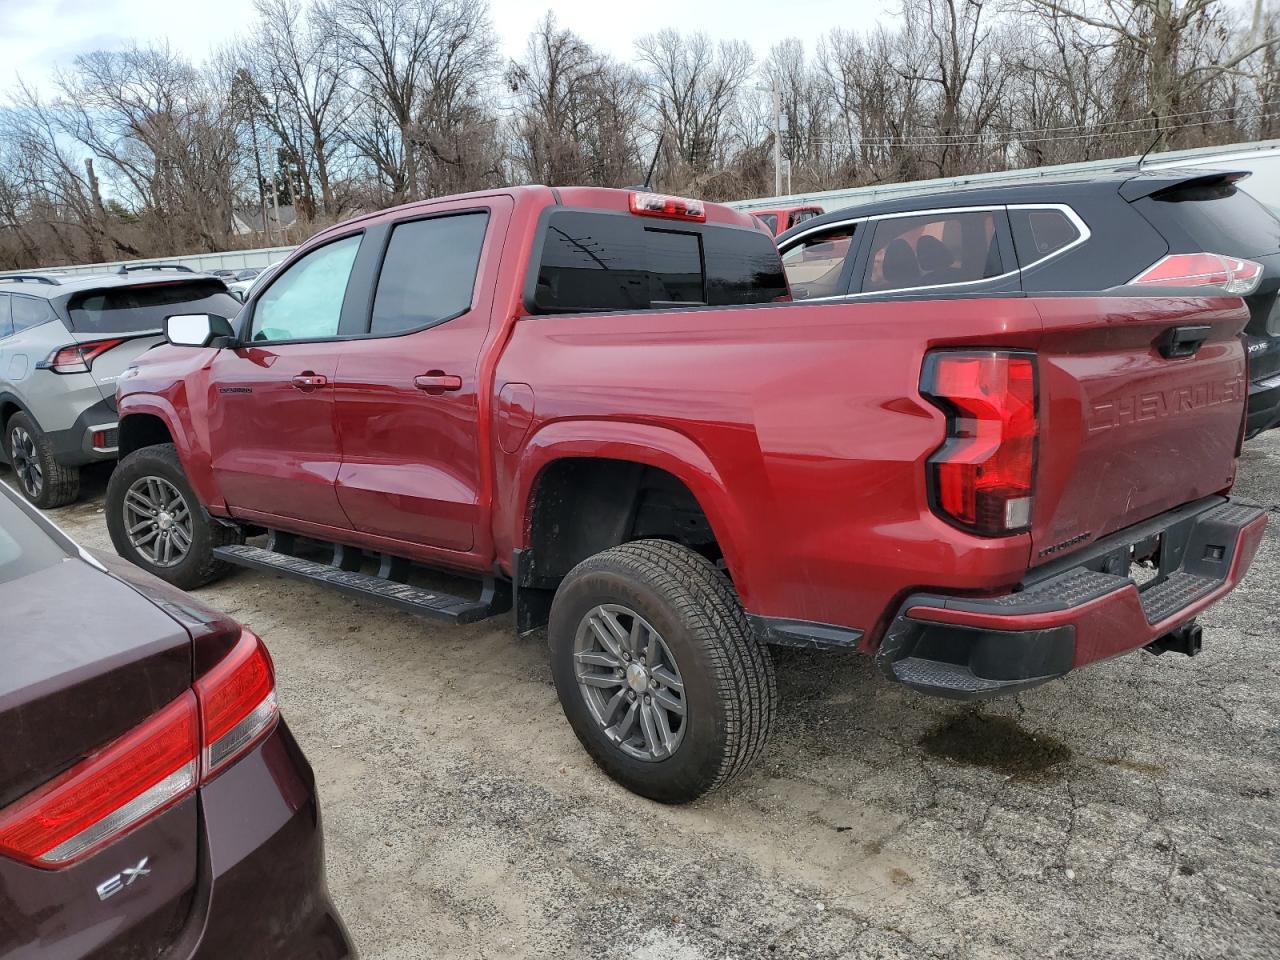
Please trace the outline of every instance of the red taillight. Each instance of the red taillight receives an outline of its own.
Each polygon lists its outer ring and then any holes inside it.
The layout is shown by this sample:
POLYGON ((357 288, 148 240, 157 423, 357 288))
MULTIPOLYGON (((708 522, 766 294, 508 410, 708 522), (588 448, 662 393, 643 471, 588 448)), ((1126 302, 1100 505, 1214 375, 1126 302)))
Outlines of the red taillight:
POLYGON ((37 364, 38 368, 47 369, 60 374, 89 372, 95 359, 104 353, 125 342, 127 338, 113 338, 70 345, 56 350, 46 359, 37 364))
POLYGON ((80 860, 190 794, 198 784, 209 780, 266 735, 277 717, 272 663, 259 638, 245 629, 232 651, 185 693, 142 724, 0 813, 0 853, 39 867, 58 867, 80 860))
POLYGON ((1168 254, 1131 280, 1129 284, 1179 287, 1192 286, 1222 286, 1227 293, 1246 296, 1256 289, 1262 278, 1263 267, 1258 262, 1211 253, 1168 254))
POLYGON ((203 745, 203 779, 207 780, 241 754, 273 723, 277 714, 272 663, 266 649, 255 635, 246 630, 237 644, 227 656, 196 682, 195 687, 200 704, 203 745))
POLYGON ((630 209, 633 214, 691 221, 704 222, 706 218, 705 206, 701 201, 660 194, 643 192, 633 192, 630 196, 630 209))
POLYGON ((1029 528, 1033 501, 1035 456, 1037 435, 1035 365, 1031 355, 991 351, 979 353, 963 352, 937 352, 927 355, 920 391, 948 414, 948 439, 929 461, 935 507, 949 519, 982 535, 1004 535, 1029 528))

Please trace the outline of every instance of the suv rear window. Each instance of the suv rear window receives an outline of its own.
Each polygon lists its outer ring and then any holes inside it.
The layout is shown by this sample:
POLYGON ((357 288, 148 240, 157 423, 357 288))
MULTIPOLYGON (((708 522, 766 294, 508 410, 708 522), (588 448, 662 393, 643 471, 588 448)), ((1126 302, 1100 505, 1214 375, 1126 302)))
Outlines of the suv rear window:
POLYGON ((78 333, 93 334, 131 333, 163 329, 165 317, 178 313, 209 314, 231 319, 239 312, 241 304, 229 294, 221 281, 209 279, 187 281, 140 284, 89 291, 75 295, 69 302, 69 312, 73 330, 78 333))
POLYGON ((729 305, 769 302, 786 294, 787 288, 778 253, 770 237, 757 230, 590 211, 556 210, 548 217, 530 306, 539 313, 636 310, 686 305, 729 305))
POLYGON ((1253 257, 1280 252, 1280 221, 1259 202, 1234 183, 1220 181, 1206 184, 1196 183, 1154 194, 1144 212, 1149 213, 1157 228, 1163 230, 1175 225, 1188 235, 1203 251, 1239 257, 1253 257))
POLYGON ((964 283, 972 283, 1000 275, 1003 269, 996 229, 995 213, 989 211, 928 213, 917 216, 890 217, 880 220, 875 226, 864 291, 881 292, 964 283))

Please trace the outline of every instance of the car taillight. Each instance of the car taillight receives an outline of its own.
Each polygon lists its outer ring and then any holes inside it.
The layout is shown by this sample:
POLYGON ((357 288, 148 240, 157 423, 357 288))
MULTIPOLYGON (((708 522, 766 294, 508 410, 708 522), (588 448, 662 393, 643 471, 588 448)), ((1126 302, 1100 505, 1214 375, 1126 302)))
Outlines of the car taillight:
POLYGON ((969 352, 938 351, 927 355, 921 378, 921 393, 947 414, 947 439, 929 461, 932 500, 937 510, 949 520, 982 535, 1001 535, 1024 531, 1030 526, 1034 492, 1034 470, 1038 430, 1034 357, 1028 354, 999 351, 969 352))
POLYGON ((705 206, 701 201, 666 195, 644 192, 631 192, 630 197, 630 211, 634 214, 690 221, 705 222, 706 218, 705 206))
POLYGON ((81 859, 189 795, 199 784, 206 783, 270 731, 277 717, 272 661, 257 636, 246 629, 228 656, 196 682, 194 690, 184 693, 149 719, 0 813, 0 854, 43 868, 61 867, 81 859))
POLYGON ((57 349, 46 359, 37 363, 37 368, 50 370, 61 374, 89 372, 95 359, 104 353, 125 342, 127 338, 114 338, 75 344, 57 349))
POLYGON ((1210 253, 1168 254, 1131 280, 1129 284, 1179 287, 1190 286, 1222 286, 1227 293, 1247 296, 1259 286, 1263 271, 1262 265, 1254 261, 1210 253))

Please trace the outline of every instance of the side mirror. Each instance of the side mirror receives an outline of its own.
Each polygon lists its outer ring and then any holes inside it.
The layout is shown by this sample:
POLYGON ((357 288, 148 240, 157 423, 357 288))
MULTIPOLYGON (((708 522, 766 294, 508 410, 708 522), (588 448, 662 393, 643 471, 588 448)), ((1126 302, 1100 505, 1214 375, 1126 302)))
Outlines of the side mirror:
POLYGON ((166 318, 164 328, 166 339, 171 344, 183 346, 202 347, 211 345, 211 341, 221 338, 229 340, 234 338, 234 331, 229 320, 220 316, 205 314, 172 315, 166 318))

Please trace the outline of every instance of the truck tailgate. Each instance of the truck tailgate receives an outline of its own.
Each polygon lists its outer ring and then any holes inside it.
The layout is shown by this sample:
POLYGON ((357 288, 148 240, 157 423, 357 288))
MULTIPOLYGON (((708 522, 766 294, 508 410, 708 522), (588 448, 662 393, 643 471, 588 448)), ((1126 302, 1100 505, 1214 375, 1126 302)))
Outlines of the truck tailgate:
POLYGON ((1232 481, 1248 386, 1246 351, 1239 335, 1250 317, 1241 299, 1230 297, 1099 297, 1039 298, 1035 301, 1045 328, 1039 350, 1040 438, 1032 532, 1032 566, 1062 556, 1114 531, 1228 487, 1232 481), (1193 355, 1165 357, 1161 345, 1175 328, 1185 331, 1184 338, 1205 338, 1193 355))

